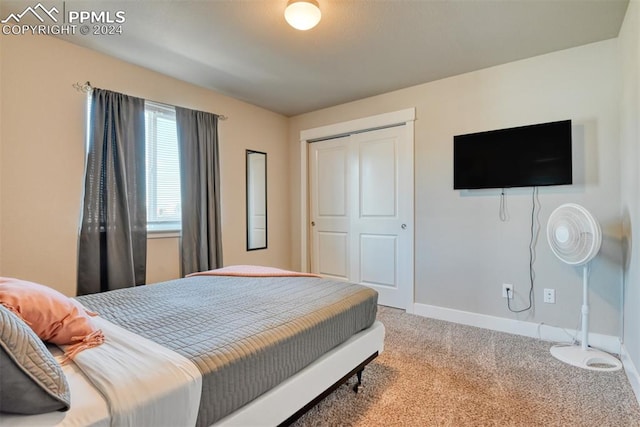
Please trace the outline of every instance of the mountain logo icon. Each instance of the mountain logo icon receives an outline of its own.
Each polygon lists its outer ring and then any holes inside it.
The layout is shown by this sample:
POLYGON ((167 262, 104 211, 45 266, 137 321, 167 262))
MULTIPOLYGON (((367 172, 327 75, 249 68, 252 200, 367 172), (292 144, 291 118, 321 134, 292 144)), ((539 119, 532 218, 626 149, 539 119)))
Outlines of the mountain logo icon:
POLYGON ((25 15, 30 14, 34 16, 42 23, 46 22, 43 17, 49 17, 53 22, 57 23, 57 18, 53 14, 58 14, 59 12, 55 6, 48 10, 39 2, 35 7, 28 6, 22 13, 17 14, 13 13, 9 14, 4 20, 0 21, 0 23, 5 24, 12 20, 16 23, 19 23, 20 21, 25 15))

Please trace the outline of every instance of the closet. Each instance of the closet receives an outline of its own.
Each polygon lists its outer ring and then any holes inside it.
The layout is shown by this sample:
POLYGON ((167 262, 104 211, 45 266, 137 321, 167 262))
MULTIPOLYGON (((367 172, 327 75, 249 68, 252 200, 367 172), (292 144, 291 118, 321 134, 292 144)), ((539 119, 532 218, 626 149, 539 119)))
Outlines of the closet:
POLYGON ((309 251, 310 271, 324 276, 370 286, 379 292, 379 304, 406 309, 413 303, 413 122, 390 125, 381 129, 355 131, 337 136, 307 141, 308 153, 309 251))

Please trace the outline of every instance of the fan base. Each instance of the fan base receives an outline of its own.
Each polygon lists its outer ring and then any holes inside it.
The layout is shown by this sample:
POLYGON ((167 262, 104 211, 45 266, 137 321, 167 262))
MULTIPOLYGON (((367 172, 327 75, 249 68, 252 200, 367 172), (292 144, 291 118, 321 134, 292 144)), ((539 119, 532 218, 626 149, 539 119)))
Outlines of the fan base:
POLYGON ((583 350, 581 347, 572 345, 557 345, 550 348, 551 355, 561 361, 580 368, 597 371, 616 371, 622 368, 622 363, 615 357, 607 353, 590 348, 583 350))

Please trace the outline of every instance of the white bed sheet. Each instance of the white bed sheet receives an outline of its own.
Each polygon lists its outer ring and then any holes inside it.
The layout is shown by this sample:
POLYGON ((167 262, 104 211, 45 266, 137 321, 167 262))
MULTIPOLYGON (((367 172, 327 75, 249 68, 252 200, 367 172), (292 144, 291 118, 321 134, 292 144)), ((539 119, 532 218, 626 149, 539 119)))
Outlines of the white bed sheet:
MULTIPOLYGON (((194 426, 197 418, 202 387, 202 377, 196 366, 183 356, 99 317, 91 320, 105 334, 105 344, 83 351, 76 356, 74 362, 62 366, 71 389, 71 407, 69 411, 29 416, 2 415, 2 425, 21 426, 119 426, 194 426)), ((57 350, 58 358, 61 352, 57 350)))
POLYGON ((91 321, 104 332, 105 344, 79 353, 73 360, 108 401, 111 417, 111 424, 118 427, 157 426, 194 426, 197 418, 202 388, 202 376, 196 365, 180 354, 118 326, 100 317, 95 317, 91 321))

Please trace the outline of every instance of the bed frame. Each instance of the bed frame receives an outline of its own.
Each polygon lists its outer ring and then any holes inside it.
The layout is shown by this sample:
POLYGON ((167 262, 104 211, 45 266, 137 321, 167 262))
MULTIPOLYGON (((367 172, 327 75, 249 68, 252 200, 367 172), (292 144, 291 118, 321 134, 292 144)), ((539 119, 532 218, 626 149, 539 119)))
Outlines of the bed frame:
POLYGON ((238 410, 215 423, 214 427, 241 427, 252 425, 288 426, 354 375, 358 375, 358 382, 353 389, 357 391, 360 385, 362 372, 365 366, 378 356, 384 349, 385 327, 377 320, 371 327, 355 335, 345 342, 324 355, 298 373, 238 410))

